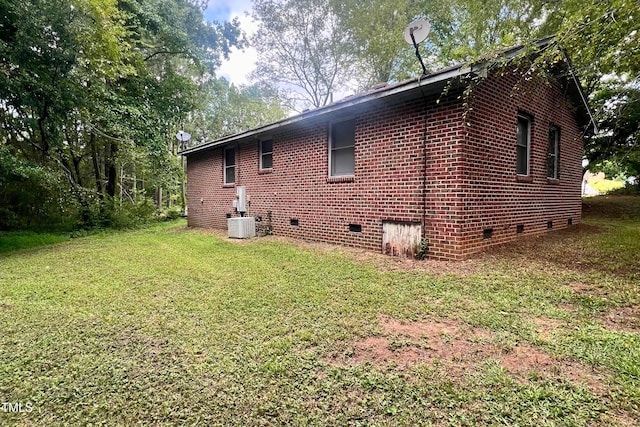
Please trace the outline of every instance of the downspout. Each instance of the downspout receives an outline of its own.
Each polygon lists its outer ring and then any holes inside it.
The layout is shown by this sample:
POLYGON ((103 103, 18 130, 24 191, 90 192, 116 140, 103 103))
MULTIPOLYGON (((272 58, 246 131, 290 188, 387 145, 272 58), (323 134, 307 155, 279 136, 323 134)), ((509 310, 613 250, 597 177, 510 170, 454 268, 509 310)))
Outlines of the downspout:
POLYGON ((421 223, 422 233, 421 240, 426 239, 427 213, 427 208, 426 204, 427 200, 427 153, 428 131, 428 109, 429 105, 427 97, 420 83, 422 76, 418 77, 418 86, 419 86, 424 104, 423 145, 423 170, 422 179, 423 183, 422 194, 422 210, 421 223))

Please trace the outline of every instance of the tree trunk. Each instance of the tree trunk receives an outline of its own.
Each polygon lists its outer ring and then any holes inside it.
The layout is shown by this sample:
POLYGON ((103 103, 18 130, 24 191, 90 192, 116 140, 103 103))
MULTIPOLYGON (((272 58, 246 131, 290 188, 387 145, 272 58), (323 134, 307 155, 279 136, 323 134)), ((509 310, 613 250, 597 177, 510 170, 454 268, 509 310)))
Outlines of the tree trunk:
POLYGON ((104 192, 103 179, 102 174, 100 168, 100 161, 98 152, 97 148, 96 139, 95 135, 92 133, 90 137, 90 144, 92 157, 92 161, 94 170, 95 184, 99 199, 102 201, 104 196, 104 192))
POLYGON ((106 186, 106 193, 111 199, 115 199, 116 183, 117 176, 116 161, 116 157, 118 149, 116 142, 113 141, 108 144, 108 153, 105 159, 105 171, 107 179, 106 186))

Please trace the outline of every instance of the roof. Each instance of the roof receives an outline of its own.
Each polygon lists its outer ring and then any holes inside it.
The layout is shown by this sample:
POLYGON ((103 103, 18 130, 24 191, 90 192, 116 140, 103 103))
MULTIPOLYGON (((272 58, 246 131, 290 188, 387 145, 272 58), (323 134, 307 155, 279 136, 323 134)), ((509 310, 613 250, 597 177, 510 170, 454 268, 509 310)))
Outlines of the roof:
MULTIPOLYGON (((396 101, 429 94, 438 93, 449 84, 464 85, 463 77, 484 73, 489 66, 497 64, 502 60, 513 59, 528 48, 523 45, 518 45, 492 55, 488 55, 471 64, 467 63, 459 64, 428 74, 393 84, 379 85, 364 93, 345 98, 331 104, 262 126, 207 142, 183 151, 179 154, 187 155, 220 147, 231 143, 257 139, 264 135, 268 135, 276 131, 302 124, 312 124, 339 114, 343 115, 348 112, 356 111, 360 108, 369 108, 371 103, 375 102, 396 101)), ((569 62, 569 71, 572 77, 570 81, 572 91, 580 102, 579 111, 595 129, 595 122, 583 92, 569 62)), ((544 49, 549 45, 552 37, 547 37, 534 43, 532 47, 538 49, 544 49)))

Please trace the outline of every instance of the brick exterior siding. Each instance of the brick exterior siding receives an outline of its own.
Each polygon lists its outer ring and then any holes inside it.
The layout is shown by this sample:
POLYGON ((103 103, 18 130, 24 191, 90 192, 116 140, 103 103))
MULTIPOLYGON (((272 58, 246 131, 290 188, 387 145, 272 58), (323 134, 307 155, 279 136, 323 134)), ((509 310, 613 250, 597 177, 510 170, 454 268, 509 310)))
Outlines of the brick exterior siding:
POLYGON ((328 139, 330 120, 303 121, 266 136, 273 140, 273 168, 267 172, 259 169, 259 140, 236 142, 236 174, 235 185, 223 185, 223 147, 188 154, 188 226, 226 228, 227 215, 236 216, 232 207, 237 184, 245 186, 250 200, 248 215, 266 218, 271 211, 273 234, 381 251, 383 220, 423 224, 423 234, 429 241, 429 257, 443 259, 461 259, 490 245, 506 242, 519 236, 516 226, 523 225, 522 234, 546 232, 548 220, 553 222, 553 229, 566 227, 569 219, 576 223, 580 220, 581 200, 580 196, 582 143, 579 128, 559 86, 533 80, 525 81, 512 74, 499 77, 493 73, 466 98, 458 90, 442 98, 433 97, 392 103, 376 101, 370 103, 370 108, 353 114, 356 125, 355 150, 355 173, 353 179, 328 178, 328 139), (531 175, 524 180, 516 176, 516 124, 519 111, 532 116, 531 175), (546 179, 547 136, 549 123, 560 128, 560 180, 546 179), (350 224, 361 225, 361 232, 350 231, 350 224), (482 238, 486 229, 494 230, 490 238, 482 238))

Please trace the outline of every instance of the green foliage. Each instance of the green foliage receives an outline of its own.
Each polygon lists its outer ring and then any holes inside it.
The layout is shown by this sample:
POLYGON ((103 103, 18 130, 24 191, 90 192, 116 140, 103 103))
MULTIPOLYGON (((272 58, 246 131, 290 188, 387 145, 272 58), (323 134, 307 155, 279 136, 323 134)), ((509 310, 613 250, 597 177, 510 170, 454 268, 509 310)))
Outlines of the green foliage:
POLYGON ((148 223, 155 218, 156 207, 151 199, 142 196, 138 201, 134 202, 126 201, 116 201, 106 210, 106 226, 116 229, 135 228, 148 223))
POLYGON ((11 153, 7 146, 0 145, 0 230, 14 229, 26 227, 36 227, 46 224, 51 227, 64 225, 73 226, 76 220, 76 211, 67 194, 61 191, 59 186, 60 178, 56 173, 36 163, 23 160, 11 153))
POLYGON ((340 89, 344 90, 348 87, 349 79, 357 73, 357 69, 352 67, 356 58, 354 46, 339 27, 338 17, 334 11, 329 0, 254 0, 252 16, 258 24, 258 30, 252 39, 252 43, 259 48, 259 58, 254 77, 280 89, 292 108, 320 107, 330 103, 333 93, 340 89))
POLYGON ((585 152, 590 161, 594 162, 599 170, 616 168, 617 175, 640 177, 640 90, 636 87, 639 81, 629 82, 624 79, 604 80, 594 92, 593 101, 598 108, 600 133, 588 139, 585 148, 585 152))
POLYGON ((339 32, 346 38, 351 40, 351 48, 357 55, 359 65, 354 76, 358 81, 360 89, 366 89, 378 83, 398 80, 411 72, 415 73, 419 66, 413 54, 413 48, 408 45, 402 36, 405 27, 416 16, 420 15, 421 9, 417 2, 409 0, 392 1, 380 0, 359 1, 355 0, 336 0, 331 3, 339 20, 340 26, 339 32))
POLYGON ((241 88, 236 87, 223 78, 210 79, 201 84, 196 92, 198 104, 188 123, 187 129, 191 130, 193 144, 199 141, 214 139, 271 123, 286 117, 285 110, 281 104, 276 90, 264 84, 257 84, 241 88))
MULTIPOLYGON (((26 0, 0 2, 0 141, 11 149, 12 155, 55 176, 47 181, 49 192, 58 195, 58 202, 68 217, 78 214, 85 225, 92 226, 106 222, 129 223, 143 216, 136 205, 123 203, 112 209, 106 201, 139 192, 138 182, 152 193, 161 192, 181 177, 182 169, 176 166, 174 132, 195 107, 196 77, 206 71, 210 73, 230 51, 231 47, 244 45, 237 23, 207 23, 197 2, 177 0, 26 0)), ((5 208, 1 213, 6 222, 25 224, 24 213, 5 208)), ((11 185, 27 194, 26 182, 13 175, 11 185)))
POLYGON ((182 214, 182 209, 178 206, 172 206, 171 208, 167 209, 164 215, 166 220, 174 220, 179 218, 182 214))
POLYGON ((613 160, 604 160, 597 163, 590 163, 588 167, 589 171, 594 173, 601 172, 605 174, 605 177, 616 180, 622 181, 626 179, 629 175, 626 170, 624 166, 617 162, 613 160))
POLYGON ((429 246, 429 242, 427 238, 422 238, 415 246, 413 249, 414 257, 419 260, 423 260, 427 257, 428 253, 429 246))
POLYGON ((640 195, 640 184, 636 183, 632 184, 633 183, 626 182, 624 186, 624 187, 621 188, 616 190, 614 190, 609 194, 620 195, 640 195))
POLYGON ((20 250, 29 249, 42 246, 68 241, 69 237, 68 234, 40 233, 32 231, 14 231, 10 232, 0 232, 0 253, 10 252, 20 250))

